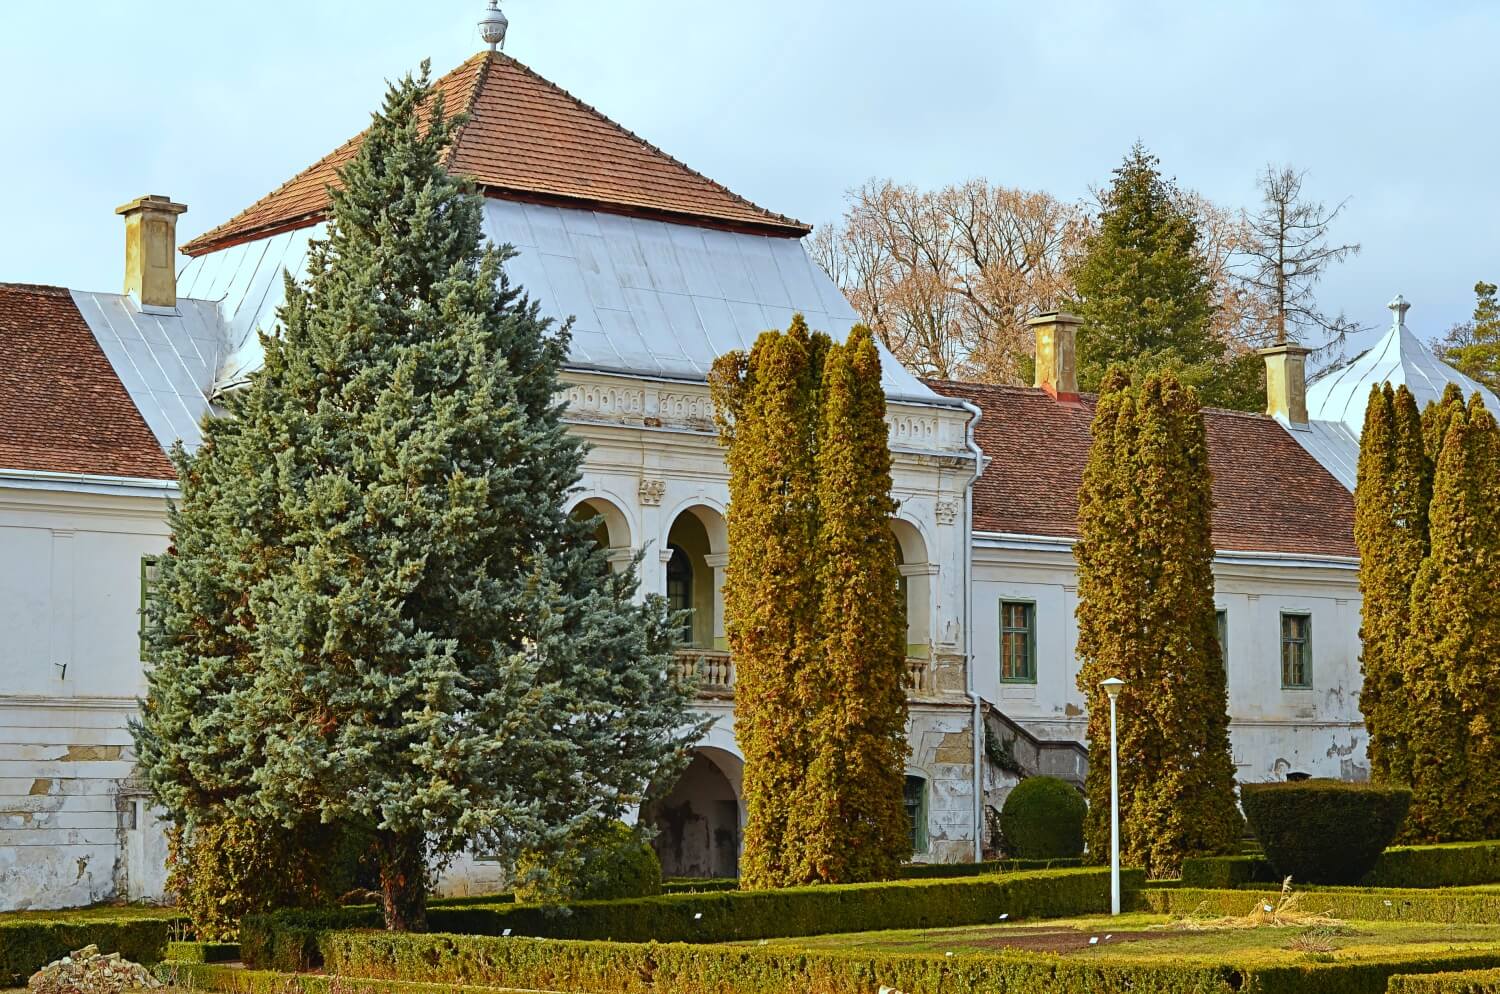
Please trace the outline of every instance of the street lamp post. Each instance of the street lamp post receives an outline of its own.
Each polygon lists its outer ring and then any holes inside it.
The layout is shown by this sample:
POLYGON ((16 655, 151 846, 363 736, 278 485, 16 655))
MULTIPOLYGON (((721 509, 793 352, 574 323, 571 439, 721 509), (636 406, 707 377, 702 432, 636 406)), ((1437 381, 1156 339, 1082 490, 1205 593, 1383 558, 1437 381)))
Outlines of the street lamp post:
POLYGON ((1120 841, 1118 758, 1117 754, 1116 705, 1121 690, 1126 681, 1113 677, 1100 682, 1108 697, 1110 708, 1110 780, 1111 830, 1110 879, 1111 887, 1111 915, 1119 915, 1121 911, 1120 886, 1120 841))

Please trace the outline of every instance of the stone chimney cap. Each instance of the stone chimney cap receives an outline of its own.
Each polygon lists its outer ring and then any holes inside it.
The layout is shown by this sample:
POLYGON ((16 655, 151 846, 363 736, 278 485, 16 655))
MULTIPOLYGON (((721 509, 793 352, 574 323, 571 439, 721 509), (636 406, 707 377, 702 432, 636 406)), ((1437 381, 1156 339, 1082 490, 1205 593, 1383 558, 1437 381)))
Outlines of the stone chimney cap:
POLYGON ((1047 311, 1027 320, 1027 325, 1032 327, 1054 323, 1063 324, 1080 325, 1084 322, 1081 317, 1065 311, 1047 311))
POLYGON ((142 210, 154 210, 178 214, 185 213, 188 209, 187 205, 172 202, 170 197, 159 195, 146 195, 134 199, 116 208, 115 213, 123 215, 142 210))

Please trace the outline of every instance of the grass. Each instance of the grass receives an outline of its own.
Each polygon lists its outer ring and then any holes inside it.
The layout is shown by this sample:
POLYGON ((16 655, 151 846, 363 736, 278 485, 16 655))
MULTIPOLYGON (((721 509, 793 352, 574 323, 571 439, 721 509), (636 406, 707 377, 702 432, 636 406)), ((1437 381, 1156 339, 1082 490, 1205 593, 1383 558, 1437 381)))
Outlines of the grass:
POLYGON ((1025 942, 1044 933, 1075 932, 1082 948, 1063 951, 1061 955, 1204 963, 1247 960, 1262 964, 1359 960, 1397 953, 1410 954, 1467 951, 1500 951, 1500 925, 1455 925, 1379 922, 1350 922, 1332 926, 1272 927, 1218 931, 1187 931, 1172 929, 1173 917, 1146 913, 1130 913, 1115 917, 1106 916, 958 928, 835 934, 804 938, 768 940, 765 945, 803 949, 903 953, 950 953, 954 955, 998 955, 1008 940, 1025 942), (1166 937, 1113 938, 1122 934, 1158 934, 1166 937), (1092 936, 1101 940, 1099 945, 1085 945, 1092 936))

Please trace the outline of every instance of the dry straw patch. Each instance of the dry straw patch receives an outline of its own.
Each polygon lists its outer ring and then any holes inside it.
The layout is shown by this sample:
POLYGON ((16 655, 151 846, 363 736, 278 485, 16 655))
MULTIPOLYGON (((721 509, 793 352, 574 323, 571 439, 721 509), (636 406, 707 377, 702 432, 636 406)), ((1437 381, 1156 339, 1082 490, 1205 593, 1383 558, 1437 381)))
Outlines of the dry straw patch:
MULTIPOLYGON (((1277 928, 1319 926, 1329 927, 1344 925, 1343 921, 1333 917, 1328 911, 1314 912, 1300 908, 1301 893, 1292 891, 1292 877, 1285 877, 1278 899, 1273 904, 1258 897, 1253 908, 1246 915, 1206 918, 1195 914, 1159 927, 1179 931, 1229 931, 1273 927, 1277 928)), ((1199 908, 1200 913, 1206 907, 1206 903, 1199 908)))

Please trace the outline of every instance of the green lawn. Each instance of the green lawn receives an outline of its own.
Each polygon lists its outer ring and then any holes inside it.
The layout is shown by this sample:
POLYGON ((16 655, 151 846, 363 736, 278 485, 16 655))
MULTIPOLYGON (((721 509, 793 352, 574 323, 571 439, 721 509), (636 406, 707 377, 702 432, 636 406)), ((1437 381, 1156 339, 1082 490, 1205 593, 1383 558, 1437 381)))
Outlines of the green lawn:
POLYGON ((132 904, 128 905, 105 905, 83 908, 48 910, 0 912, 0 924, 30 921, 65 921, 80 922, 137 918, 176 918, 180 913, 176 908, 151 905, 132 904))
POLYGON ((814 950, 854 950, 899 953, 950 953, 956 956, 996 954, 1013 949, 1115 959, 1172 960, 1200 963, 1242 961, 1259 963, 1357 960, 1396 953, 1409 954, 1492 950, 1500 955, 1500 925, 1461 925, 1349 922, 1339 926, 1278 927, 1217 931, 1194 931, 1163 927, 1173 922, 1168 916, 1144 913, 943 929, 871 932, 769 940, 764 945, 814 950))

